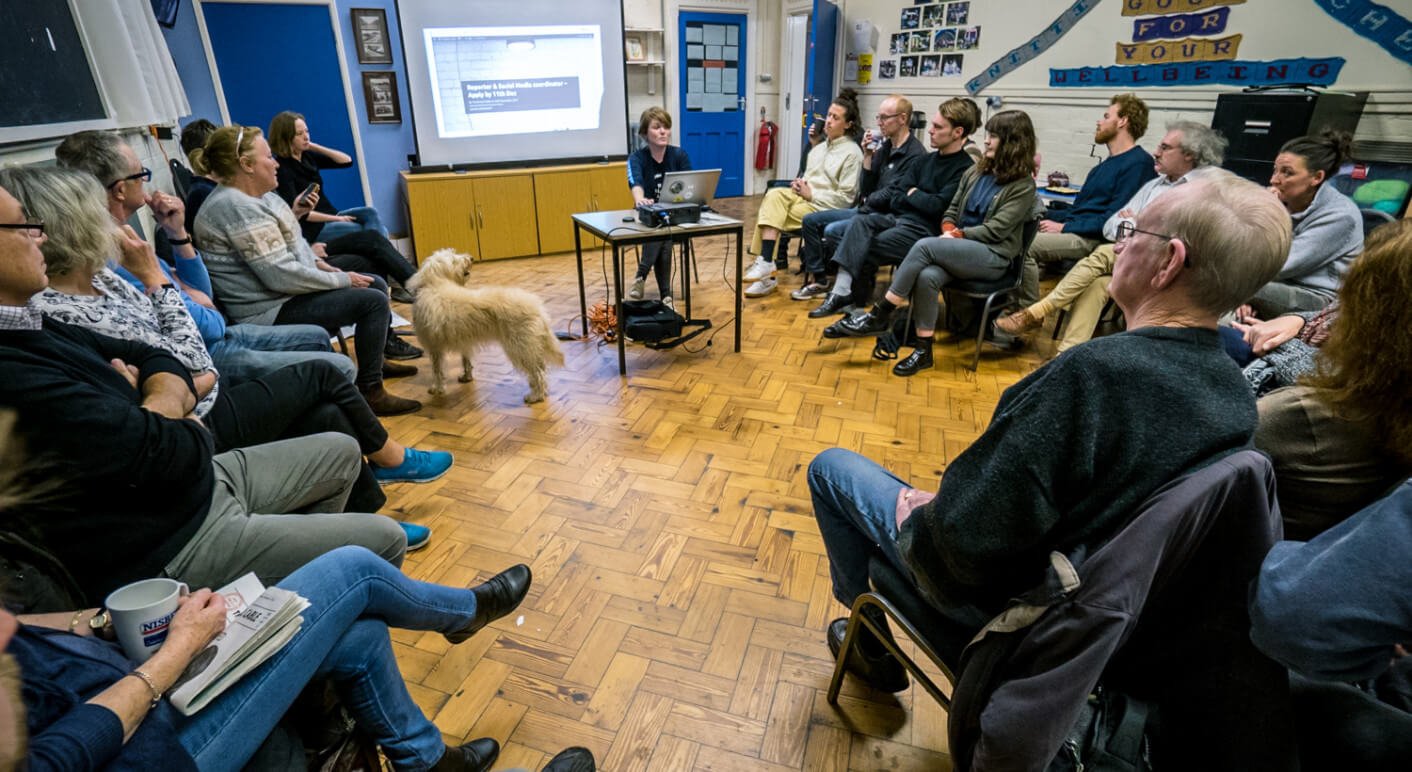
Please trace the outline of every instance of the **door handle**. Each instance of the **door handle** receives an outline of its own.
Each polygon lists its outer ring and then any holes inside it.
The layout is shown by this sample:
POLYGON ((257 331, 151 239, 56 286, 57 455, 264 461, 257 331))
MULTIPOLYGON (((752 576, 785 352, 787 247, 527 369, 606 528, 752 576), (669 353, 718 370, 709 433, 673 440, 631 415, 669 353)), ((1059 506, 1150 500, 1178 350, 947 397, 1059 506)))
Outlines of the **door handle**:
POLYGON ((478 205, 477 210, 477 214, 478 224, 480 228, 484 229, 484 223, 483 210, 478 205))
POLYGON ((790 109, 791 94, 786 92, 786 101, 785 105, 787 111, 790 109))
POLYGON ((741 96, 737 98, 739 109, 743 111, 746 109, 746 104, 747 100, 745 96, 741 96))
POLYGON ((595 193, 592 197, 593 201, 593 211, 601 211, 598 199, 598 197, 595 193))

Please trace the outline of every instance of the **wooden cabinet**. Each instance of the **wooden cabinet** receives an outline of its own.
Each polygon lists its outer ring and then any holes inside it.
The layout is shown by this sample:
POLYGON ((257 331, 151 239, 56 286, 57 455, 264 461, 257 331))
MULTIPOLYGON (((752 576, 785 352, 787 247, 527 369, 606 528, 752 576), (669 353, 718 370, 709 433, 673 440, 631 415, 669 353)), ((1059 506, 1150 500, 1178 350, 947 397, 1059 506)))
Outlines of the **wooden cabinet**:
MULTIPOLYGON (((581 212, 630 209, 633 204, 626 177, 626 163, 616 163, 413 175, 403 171, 402 176, 417 261, 441 248, 449 246, 487 260, 520 256, 563 252, 573 250, 573 227, 569 216, 581 212)), ((583 247, 597 246, 597 239, 583 247)))

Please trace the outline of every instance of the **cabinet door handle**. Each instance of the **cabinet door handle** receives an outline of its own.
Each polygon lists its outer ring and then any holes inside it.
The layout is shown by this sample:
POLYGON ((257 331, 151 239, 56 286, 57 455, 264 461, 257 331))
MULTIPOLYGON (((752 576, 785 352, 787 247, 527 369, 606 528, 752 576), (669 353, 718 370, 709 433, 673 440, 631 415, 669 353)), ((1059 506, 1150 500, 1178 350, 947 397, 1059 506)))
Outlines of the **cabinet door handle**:
POLYGON ((483 212, 481 208, 477 206, 477 214, 478 224, 480 228, 484 228, 484 221, 483 212))
POLYGON ((593 211, 600 211, 600 207, 598 197, 595 193, 592 198, 593 198, 593 211))

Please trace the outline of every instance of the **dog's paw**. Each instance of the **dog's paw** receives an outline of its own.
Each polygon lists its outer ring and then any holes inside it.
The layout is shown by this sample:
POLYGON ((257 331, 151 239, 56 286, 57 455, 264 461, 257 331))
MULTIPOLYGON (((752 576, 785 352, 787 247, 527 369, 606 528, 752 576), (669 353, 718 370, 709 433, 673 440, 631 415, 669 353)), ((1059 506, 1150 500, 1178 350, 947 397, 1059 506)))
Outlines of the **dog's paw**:
POLYGON ((546 399, 546 394, 542 393, 537 394, 532 392, 523 397, 526 404, 532 404, 542 402, 546 399))
POLYGON ((433 385, 428 388, 428 393, 434 396, 441 396, 445 394, 445 387, 437 385, 433 385))
POLYGON ((473 376, 469 374, 463 374, 458 378, 458 382, 463 383, 468 383, 473 381, 473 376))

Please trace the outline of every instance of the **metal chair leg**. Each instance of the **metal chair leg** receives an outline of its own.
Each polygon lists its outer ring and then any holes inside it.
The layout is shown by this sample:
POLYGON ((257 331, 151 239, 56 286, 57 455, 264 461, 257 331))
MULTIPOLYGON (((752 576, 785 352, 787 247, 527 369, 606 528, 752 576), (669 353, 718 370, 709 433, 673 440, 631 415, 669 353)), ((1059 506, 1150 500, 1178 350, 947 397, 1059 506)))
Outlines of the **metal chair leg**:
POLYGON ((866 627, 904 667, 913 678, 946 710, 950 711, 951 701, 911 657, 904 653, 892 638, 885 634, 862 611, 869 606, 875 607, 900 628, 940 671, 950 684, 955 684, 955 676, 948 665, 942 661, 913 625, 906 619, 882 596, 869 592, 859 596, 853 604, 844 638, 826 696, 829 704, 836 706, 842 682, 848 652, 857 644, 857 628, 860 623, 866 627))

